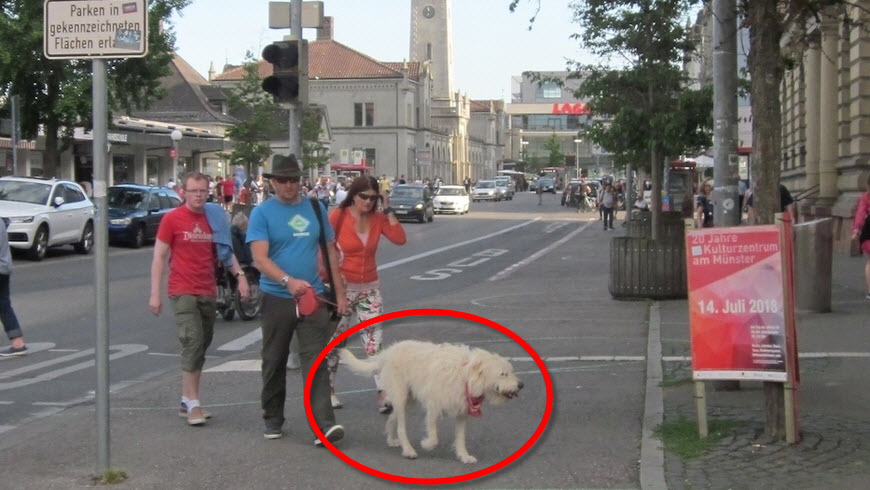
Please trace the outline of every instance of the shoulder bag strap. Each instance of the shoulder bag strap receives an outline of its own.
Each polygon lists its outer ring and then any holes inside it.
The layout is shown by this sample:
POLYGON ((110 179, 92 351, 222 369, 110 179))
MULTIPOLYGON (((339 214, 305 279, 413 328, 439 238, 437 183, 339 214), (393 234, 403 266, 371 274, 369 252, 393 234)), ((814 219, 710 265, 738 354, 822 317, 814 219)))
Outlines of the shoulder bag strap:
POLYGON ((334 284, 329 256, 327 250, 324 229, 324 222, 320 208, 320 202, 315 198, 309 198, 320 227, 319 240, 322 256, 329 278, 330 284, 334 284))

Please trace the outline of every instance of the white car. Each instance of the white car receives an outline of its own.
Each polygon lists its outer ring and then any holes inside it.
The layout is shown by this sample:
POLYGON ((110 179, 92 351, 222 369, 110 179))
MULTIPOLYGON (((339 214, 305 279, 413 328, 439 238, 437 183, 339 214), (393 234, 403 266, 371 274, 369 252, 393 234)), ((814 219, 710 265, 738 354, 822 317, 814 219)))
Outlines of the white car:
POLYGON ((79 185, 74 182, 64 180, 23 177, 2 177, 0 181, 0 217, 9 219, 7 230, 9 244, 11 248, 27 250, 30 259, 38 261, 43 259, 48 247, 72 244, 78 253, 86 254, 91 251, 94 239, 94 206, 79 185))
POLYGON ((442 185, 436 192, 434 199, 434 209, 435 213, 450 213, 463 214, 468 212, 470 208, 469 196, 464 186, 442 185))

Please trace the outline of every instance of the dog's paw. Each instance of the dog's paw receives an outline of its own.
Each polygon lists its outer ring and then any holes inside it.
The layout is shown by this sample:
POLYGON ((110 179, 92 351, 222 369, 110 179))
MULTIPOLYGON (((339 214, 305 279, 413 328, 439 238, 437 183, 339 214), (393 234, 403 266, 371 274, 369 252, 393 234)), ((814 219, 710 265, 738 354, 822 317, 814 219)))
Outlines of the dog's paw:
POLYGON ((413 449, 409 449, 407 450, 403 450, 402 453, 403 456, 409 459, 415 459, 417 458, 417 454, 413 449))
POLYGON ((387 445, 390 447, 400 447, 401 443, 399 439, 395 438, 387 438, 387 445))
POLYGON ((426 437, 428 438, 424 438, 421 442, 421 447, 425 450, 429 451, 433 449, 438 445, 438 441, 437 438, 432 438, 426 437))
POLYGON ((470 455, 466 454, 467 455, 460 455, 458 456, 461 462, 467 464, 472 464, 477 463, 478 459, 470 455))

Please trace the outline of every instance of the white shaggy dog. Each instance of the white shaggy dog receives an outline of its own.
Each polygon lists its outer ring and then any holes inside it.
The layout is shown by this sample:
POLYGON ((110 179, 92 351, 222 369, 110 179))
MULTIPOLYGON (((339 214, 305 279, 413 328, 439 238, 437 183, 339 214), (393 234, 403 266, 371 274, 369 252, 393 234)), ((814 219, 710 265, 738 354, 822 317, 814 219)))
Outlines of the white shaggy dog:
POLYGON ((491 352, 462 345, 439 344, 417 341, 403 341, 392 345, 375 356, 365 360, 357 359, 347 348, 340 351, 342 362, 357 374, 368 375, 378 373, 387 401, 392 404, 393 410, 386 423, 387 444, 392 447, 401 447, 403 456, 415 459, 417 455, 407 437, 405 415, 409 403, 415 399, 425 408, 427 436, 420 442, 424 450, 431 450, 438 445, 437 420, 442 414, 456 419, 454 446, 458 459, 465 463, 475 463, 478 459, 468 454, 465 441, 467 417, 480 417, 485 398, 497 404, 517 396, 523 385, 514 374, 511 364, 504 358, 491 352))

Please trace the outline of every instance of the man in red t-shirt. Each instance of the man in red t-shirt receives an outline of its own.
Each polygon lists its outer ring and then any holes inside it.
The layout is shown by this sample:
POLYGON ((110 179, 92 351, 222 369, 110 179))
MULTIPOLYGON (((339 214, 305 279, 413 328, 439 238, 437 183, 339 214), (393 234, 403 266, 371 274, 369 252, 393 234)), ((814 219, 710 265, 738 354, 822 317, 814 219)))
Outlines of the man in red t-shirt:
POLYGON ((224 207, 227 211, 231 211, 233 200, 235 193, 235 185, 233 176, 230 174, 221 183, 222 187, 223 203, 224 207))
MULTIPOLYGON (((208 179, 198 171, 184 175, 177 189, 185 203, 167 213, 160 222, 155 243, 151 271, 151 284, 149 308, 156 317, 162 312, 161 285, 164 267, 170 255, 168 286, 168 293, 174 309, 178 337, 181 343, 182 393, 180 416, 186 417, 189 425, 202 425, 210 415, 202 410, 199 400, 199 384, 206 351, 212 340, 214 323, 216 318, 216 254, 212 229, 207 218, 205 209, 208 192, 208 179)), ((248 296, 249 289, 246 278, 236 259, 232 257, 231 271, 238 279, 238 288, 243 299, 248 296)), ((222 210, 216 209, 217 213, 223 214, 222 210)))

